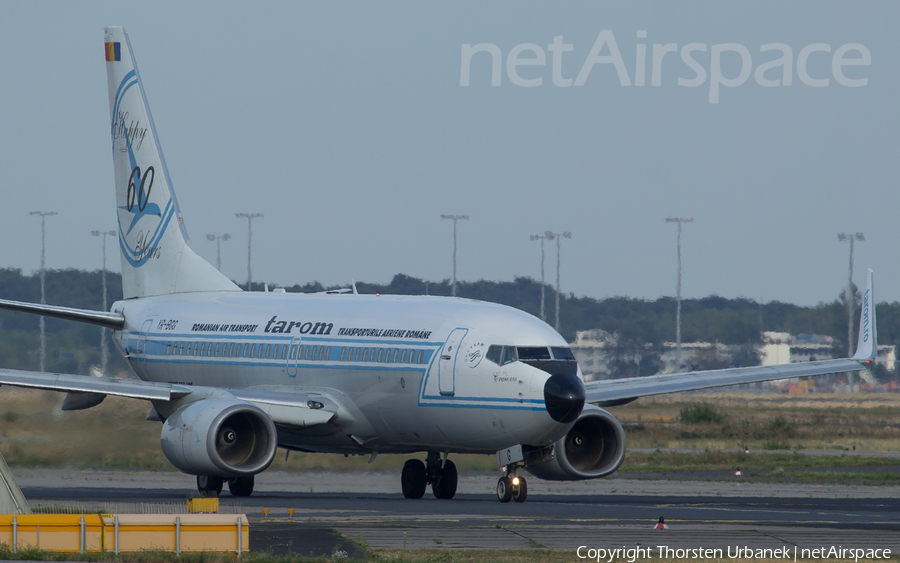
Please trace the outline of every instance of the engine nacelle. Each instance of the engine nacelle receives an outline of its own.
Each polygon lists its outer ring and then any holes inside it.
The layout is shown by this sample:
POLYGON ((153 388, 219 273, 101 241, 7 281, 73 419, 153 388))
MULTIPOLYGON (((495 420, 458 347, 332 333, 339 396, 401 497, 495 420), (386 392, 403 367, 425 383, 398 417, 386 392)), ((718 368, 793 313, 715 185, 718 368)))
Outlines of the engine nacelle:
POLYGON ((527 468, 530 473, 544 480, 583 480, 603 477, 611 474, 619 468, 624 460, 626 445, 624 430, 616 418, 606 411, 595 406, 588 404, 567 434, 555 444, 555 455, 553 461, 527 468))
POLYGON ((162 450, 167 458, 175 467, 188 474, 222 477, 234 477, 254 475, 266 469, 274 459, 277 445, 277 431, 270 417, 259 408, 249 403, 235 399, 206 399, 189 404, 177 410, 164 421, 161 437, 162 450))

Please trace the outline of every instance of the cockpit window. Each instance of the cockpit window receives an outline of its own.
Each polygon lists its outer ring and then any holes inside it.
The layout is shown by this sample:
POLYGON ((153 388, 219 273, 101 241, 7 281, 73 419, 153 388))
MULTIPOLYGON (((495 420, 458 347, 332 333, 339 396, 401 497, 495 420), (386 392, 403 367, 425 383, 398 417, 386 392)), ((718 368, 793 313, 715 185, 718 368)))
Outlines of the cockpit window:
POLYGON ((501 361, 502 351, 503 346, 495 345, 491 345, 489 348, 485 357, 489 360, 499 365, 501 361))
POLYGON ((551 358, 550 353, 547 347, 518 347, 517 350, 519 359, 523 361, 536 360, 550 360, 551 358))
POLYGON ((489 360, 501 366, 517 361, 516 347, 510 346, 491 345, 485 357, 489 360))
POLYGON ((575 358, 570 348, 566 347, 551 347, 554 359, 559 360, 574 361, 575 358))
POLYGON ((517 361, 516 352, 516 348, 512 346, 504 346, 501 360, 500 365, 505 365, 517 361))

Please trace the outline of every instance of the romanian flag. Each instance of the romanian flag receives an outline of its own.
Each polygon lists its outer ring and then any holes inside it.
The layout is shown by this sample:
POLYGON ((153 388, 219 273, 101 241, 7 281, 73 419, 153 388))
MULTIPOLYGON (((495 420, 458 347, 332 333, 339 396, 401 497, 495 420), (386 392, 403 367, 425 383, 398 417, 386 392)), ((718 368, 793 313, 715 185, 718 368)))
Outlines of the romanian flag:
POLYGON ((114 61, 120 61, 121 57, 120 42, 109 42, 105 44, 105 53, 107 62, 114 61))

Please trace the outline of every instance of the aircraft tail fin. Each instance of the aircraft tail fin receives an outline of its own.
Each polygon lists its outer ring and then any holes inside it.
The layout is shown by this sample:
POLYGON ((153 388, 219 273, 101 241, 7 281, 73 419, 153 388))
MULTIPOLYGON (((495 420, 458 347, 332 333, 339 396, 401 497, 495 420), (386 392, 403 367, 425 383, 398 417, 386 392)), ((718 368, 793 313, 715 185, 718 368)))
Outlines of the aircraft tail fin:
POLYGON ((858 340, 856 352, 852 359, 859 361, 868 363, 874 361, 877 355, 877 342, 876 315, 873 288, 873 269, 867 269, 867 281, 865 289, 862 295, 858 340))
POLYGON ((116 199, 124 297, 129 298, 197 291, 241 291, 236 285, 193 251, 173 189, 126 30, 121 27, 107 27, 103 32, 109 91, 111 134, 115 176, 116 199))

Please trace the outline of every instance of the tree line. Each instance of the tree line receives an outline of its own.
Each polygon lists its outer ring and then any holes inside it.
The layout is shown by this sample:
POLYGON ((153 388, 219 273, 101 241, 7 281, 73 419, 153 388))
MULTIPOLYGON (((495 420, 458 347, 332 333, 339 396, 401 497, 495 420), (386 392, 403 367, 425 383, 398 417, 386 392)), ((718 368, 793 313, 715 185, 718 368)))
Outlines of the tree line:
MULTIPOLYGON (((832 301, 806 307, 780 302, 759 303, 751 299, 714 296, 682 300, 682 341, 751 346, 761 344, 761 331, 828 335, 834 338, 837 355, 846 354, 847 315, 841 293, 832 301)), ((675 340, 675 297, 663 297, 653 300, 619 297, 600 299, 560 293, 561 334, 568 341, 573 341, 577 331, 599 328, 615 335, 623 356, 638 353, 646 356, 634 374, 653 374, 658 367, 653 360, 664 344, 675 340)), ((65 373, 87 373, 91 366, 100 365, 100 329, 95 326, 47 318, 47 370, 65 373)), ((19 369, 37 369, 40 343, 37 316, 0 310, 0 367, 19 369)), ((49 304, 96 310, 102 309, 101 272, 68 269, 46 271, 46 299, 49 304)), ((539 316, 541 283, 525 276, 509 281, 459 281, 456 292, 462 297, 504 304, 539 316)), ((38 272, 26 275, 17 269, 0 269, 0 298, 28 302, 40 302, 40 281, 38 272)), ((359 293, 425 295, 427 286, 424 280, 398 273, 387 284, 356 282, 359 293)), ((900 302, 878 304, 877 324, 879 343, 897 345, 900 341, 900 302)), ((122 298, 121 277, 116 273, 107 273, 108 304, 122 298)), ((287 292, 316 292, 339 288, 314 281, 285 287, 287 292)), ((446 279, 428 283, 428 295, 450 296, 452 283, 446 279)), ((555 316, 555 291, 551 286, 545 286, 546 318, 552 326, 555 316)), ((110 369, 116 372, 127 368, 120 355, 114 351, 110 354, 110 369)), ((253 291, 264 291, 264 283, 253 283, 253 291)))

